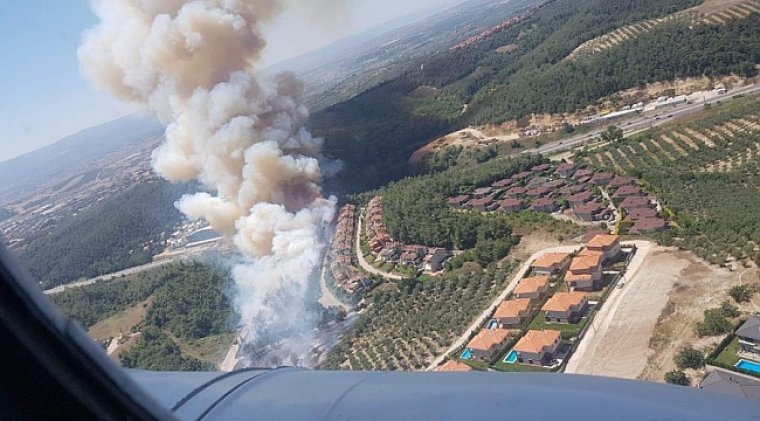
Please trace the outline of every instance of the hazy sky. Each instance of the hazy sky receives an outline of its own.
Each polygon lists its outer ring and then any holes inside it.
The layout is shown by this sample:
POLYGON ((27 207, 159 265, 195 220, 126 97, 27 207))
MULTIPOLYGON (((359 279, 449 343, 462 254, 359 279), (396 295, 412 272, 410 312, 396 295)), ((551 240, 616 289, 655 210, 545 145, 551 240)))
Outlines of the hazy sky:
MULTIPOLYGON (((76 54, 82 32, 97 23, 87 0, 1 0, 0 5, 0 162, 40 147, 83 129, 135 111, 137 106, 120 103, 91 88, 80 74, 76 54)), ((323 7, 319 4, 333 0, 293 0, 300 5, 287 11, 276 21, 267 27, 269 45, 265 54, 265 64, 269 64, 307 52, 339 39, 359 32, 408 14, 456 3, 456 0, 345 0, 341 9, 323 7), (303 6, 305 1, 311 2, 309 6, 303 6)))

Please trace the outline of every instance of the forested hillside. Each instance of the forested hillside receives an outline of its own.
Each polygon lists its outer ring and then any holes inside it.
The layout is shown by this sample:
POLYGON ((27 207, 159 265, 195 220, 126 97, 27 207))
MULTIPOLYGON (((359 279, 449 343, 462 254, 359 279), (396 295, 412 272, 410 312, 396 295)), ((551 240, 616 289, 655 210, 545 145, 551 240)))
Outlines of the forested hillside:
POLYGON ((69 219, 49 232, 43 232, 36 238, 28 239, 29 245, 20 252, 18 257, 35 278, 46 288, 68 283, 81 278, 88 278, 110 273, 134 266, 150 262, 154 254, 163 250, 158 243, 162 233, 168 233, 182 218, 181 213, 174 207, 174 203, 183 194, 191 191, 192 185, 174 185, 161 180, 154 179, 142 182, 109 200, 69 219))
POLYGON ((171 371, 176 370, 187 371, 210 370, 215 368, 209 361, 201 361, 182 350, 197 341, 231 333, 234 328, 235 315, 228 294, 231 287, 231 281, 225 269, 208 264, 194 263, 180 263, 123 278, 80 288, 71 289, 51 297, 62 312, 89 328, 140 303, 150 303, 143 320, 135 322, 132 333, 139 333, 139 337, 134 346, 120 354, 122 365, 131 368, 171 371))
POLYGON ((311 125, 317 134, 326 138, 328 152, 342 159, 346 164, 339 186, 348 191, 368 190, 410 173, 406 161, 414 150, 441 135, 471 124, 498 123, 540 112, 565 112, 584 107, 610 94, 648 82, 667 80, 684 76, 737 74, 755 75, 754 63, 760 62, 760 18, 757 14, 719 26, 705 25, 690 27, 684 22, 674 21, 590 57, 570 61, 562 60, 583 42, 627 24, 666 15, 701 3, 696 0, 555 0, 546 3, 519 23, 467 47, 446 51, 410 65, 406 73, 353 99, 314 114, 311 125))

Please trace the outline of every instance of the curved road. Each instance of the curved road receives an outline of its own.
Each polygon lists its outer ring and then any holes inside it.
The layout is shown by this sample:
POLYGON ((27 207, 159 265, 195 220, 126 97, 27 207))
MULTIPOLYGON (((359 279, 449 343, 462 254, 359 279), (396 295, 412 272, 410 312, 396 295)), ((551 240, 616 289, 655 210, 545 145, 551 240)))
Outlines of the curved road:
POLYGON ((545 254, 557 252, 562 253, 571 253, 576 251, 582 246, 576 245, 574 246, 563 246, 547 249, 537 252, 530 257, 522 266, 511 282, 505 289, 492 303, 488 308, 483 311, 458 340, 453 343, 445 352, 440 355, 427 367, 426 371, 431 371, 441 364, 445 358, 464 346, 469 339, 485 322, 491 315, 502 301, 504 301, 513 290, 528 271, 532 262, 545 254))
POLYGON ((403 276, 397 275, 384 272, 375 268, 366 261, 363 256, 360 243, 362 228, 362 224, 363 218, 360 213, 356 234, 355 243, 355 252, 357 260, 362 268, 369 273, 380 276, 387 279, 398 280, 402 280, 406 278, 403 276))

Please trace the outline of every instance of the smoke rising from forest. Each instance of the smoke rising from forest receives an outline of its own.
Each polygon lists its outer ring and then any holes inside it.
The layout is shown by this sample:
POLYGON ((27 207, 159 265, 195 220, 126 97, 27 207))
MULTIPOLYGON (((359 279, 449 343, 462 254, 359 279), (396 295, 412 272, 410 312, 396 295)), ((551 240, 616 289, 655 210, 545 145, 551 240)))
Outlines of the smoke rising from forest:
POLYGON ((322 142, 304 128, 310 113, 302 104, 303 86, 292 74, 281 74, 263 82, 255 77, 256 65, 266 44, 260 26, 276 17, 287 3, 279 0, 100 0, 91 5, 101 22, 85 34, 78 55, 83 72, 96 86, 121 99, 147 105, 167 126, 165 143, 153 153, 154 171, 172 182, 199 181, 207 191, 183 197, 176 206, 191 219, 206 219, 213 228, 228 237, 244 257, 231 270, 237 287, 236 303, 243 323, 250 328, 249 341, 258 341, 262 333, 276 326, 282 331, 310 329, 301 327, 309 281, 319 263, 323 245, 322 232, 334 215, 335 200, 323 197, 319 183, 323 175, 320 165, 322 142))

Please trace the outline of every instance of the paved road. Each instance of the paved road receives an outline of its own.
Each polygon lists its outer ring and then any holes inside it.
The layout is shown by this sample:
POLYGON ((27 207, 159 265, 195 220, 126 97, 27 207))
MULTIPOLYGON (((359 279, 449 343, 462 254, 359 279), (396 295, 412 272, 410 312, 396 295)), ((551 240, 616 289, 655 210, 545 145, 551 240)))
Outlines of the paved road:
MULTIPOLYGON (((705 101, 692 104, 684 104, 662 108, 653 112, 647 112, 634 119, 628 121, 621 127, 627 136, 636 132, 665 124, 677 119, 704 110, 705 101)), ((606 128, 606 125, 602 124, 590 132, 547 144, 538 148, 527 150, 522 153, 533 153, 550 154, 568 150, 596 140, 606 128)), ((734 89, 724 94, 717 95, 705 102, 711 104, 728 101, 737 95, 755 95, 760 94, 760 85, 750 85, 734 89)))
POLYGON ((160 267, 176 261, 177 260, 171 259, 158 262, 153 262, 143 265, 130 268, 117 272, 83 281, 60 286, 50 289, 44 291, 44 294, 49 295, 54 295, 63 292, 68 289, 79 288, 92 285, 101 282, 107 281, 124 276, 128 276, 160 267))
POLYGON ((360 241, 362 229, 362 223, 363 217, 360 215, 356 233, 355 244, 355 253, 358 261, 360 265, 363 269, 369 273, 377 275, 383 277, 387 279, 398 280, 402 280, 406 278, 400 275, 390 274, 382 271, 375 268, 371 265, 364 259, 363 254, 361 250, 361 246, 360 241))
POLYGON ((506 288, 492 303, 488 308, 483 311, 458 340, 453 343, 444 353, 440 355, 428 366, 426 370, 430 371, 442 364, 445 358, 464 346, 472 335, 479 329, 492 314, 501 302, 505 300, 529 270, 532 262, 545 254, 557 252, 562 253, 571 253, 577 251, 581 246, 578 245, 574 246, 562 246, 554 248, 542 250, 532 255, 522 266, 511 282, 506 288))

